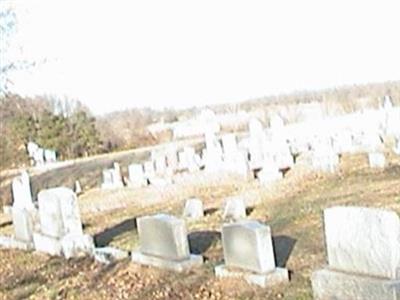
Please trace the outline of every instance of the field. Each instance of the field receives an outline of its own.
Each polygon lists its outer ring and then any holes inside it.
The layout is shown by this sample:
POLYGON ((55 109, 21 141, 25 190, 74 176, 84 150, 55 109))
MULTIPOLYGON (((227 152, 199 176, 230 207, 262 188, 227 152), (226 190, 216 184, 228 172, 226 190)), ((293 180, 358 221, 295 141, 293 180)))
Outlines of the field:
MULTIPOLYGON (((327 175, 310 172, 299 165, 287 173, 283 181, 269 187, 262 187, 256 182, 247 182, 234 178, 206 178, 200 174, 194 174, 184 180, 182 184, 161 190, 151 187, 140 189, 125 188, 117 191, 102 191, 94 187, 96 180, 100 180, 101 167, 94 163, 84 185, 91 187, 79 199, 85 231, 93 235, 98 246, 112 245, 129 251, 137 247, 136 217, 163 211, 180 217, 186 199, 194 196, 203 200, 206 210, 206 217, 200 221, 187 221, 191 252, 204 255, 205 261, 203 267, 179 274, 136 265, 127 259, 107 266, 95 262, 90 258, 65 259, 34 253, 12 250, 0 250, 0 299, 224 299, 312 299, 309 277, 313 271, 325 264, 325 254, 322 221, 322 209, 335 205, 355 205, 388 208, 400 213, 400 158, 387 152, 388 164, 384 170, 369 169, 366 154, 346 155, 342 157, 339 172, 327 175), (223 261, 220 234, 222 221, 220 208, 224 197, 242 195, 251 204, 248 210, 249 218, 258 220, 272 226, 277 264, 289 269, 291 277, 290 283, 269 289, 263 289, 232 279, 216 279, 212 269, 223 261)), ((71 178, 60 169, 33 178, 34 185, 56 176, 58 185, 71 178)), ((0 214, 0 234, 11 233, 12 228, 6 216, 0 214)), ((88 174, 86 169, 72 168, 70 173, 88 174)), ((112 163, 107 159, 103 164, 112 163)))

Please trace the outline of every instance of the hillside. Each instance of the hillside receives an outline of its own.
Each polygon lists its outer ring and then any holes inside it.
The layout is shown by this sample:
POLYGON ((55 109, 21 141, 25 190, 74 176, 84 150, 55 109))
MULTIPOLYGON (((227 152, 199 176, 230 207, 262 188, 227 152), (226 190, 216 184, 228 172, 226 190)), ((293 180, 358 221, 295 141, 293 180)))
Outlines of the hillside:
MULTIPOLYGON (((311 271, 325 264, 325 255, 321 213, 324 208, 338 204, 371 206, 388 208, 400 213, 400 158, 387 151, 388 165, 383 171, 369 169, 366 154, 342 156, 339 172, 333 175, 324 175, 303 170, 298 165, 290 171, 282 182, 268 188, 262 187, 257 183, 232 179, 210 180, 200 180, 199 175, 193 174, 195 180, 190 180, 183 184, 164 191, 149 187, 136 190, 126 188, 115 193, 93 189, 82 195, 79 200, 86 232, 93 234, 98 245, 113 245, 130 251, 137 246, 136 218, 146 214, 165 212, 180 216, 185 198, 197 196, 204 201, 207 213, 202 221, 188 223, 191 252, 203 254, 206 261, 203 267, 181 274, 135 265, 127 259, 108 266, 99 264, 88 258, 66 260, 45 255, 14 250, 0 250, 0 298, 5 299, 160 299, 311 299, 310 279, 311 271), (223 198, 232 195, 242 195, 248 200, 253 200, 254 205, 248 209, 249 217, 269 224, 272 228, 278 266, 286 265, 291 274, 290 284, 270 289, 261 289, 236 280, 216 279, 212 268, 223 260, 220 237, 221 217, 220 209, 223 198), (124 209, 114 209, 112 205, 107 209, 99 210, 93 209, 92 203, 117 203, 124 209)), ((0 220, 0 232, 5 233, 12 231, 9 220, 2 214, 0 220)), ((60 183, 68 177, 58 176, 60 183)))

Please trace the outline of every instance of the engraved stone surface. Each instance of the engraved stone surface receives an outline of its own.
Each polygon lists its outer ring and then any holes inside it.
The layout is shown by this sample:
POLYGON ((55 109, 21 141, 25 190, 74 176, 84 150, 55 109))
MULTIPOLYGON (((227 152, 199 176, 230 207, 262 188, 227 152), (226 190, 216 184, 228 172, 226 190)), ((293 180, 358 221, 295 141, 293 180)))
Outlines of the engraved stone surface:
POLYGON ((355 207, 333 207, 325 210, 324 216, 326 243, 329 267, 338 270, 342 271, 394 279, 399 279, 400 271, 400 222, 399 218, 395 212, 369 208, 355 207))
POLYGON ((270 227, 262 224, 256 221, 241 221, 241 222, 230 224, 225 224, 222 229, 222 239, 225 264, 228 267, 236 267, 241 269, 258 273, 267 273, 273 271, 276 267, 273 247, 270 227))
POLYGON ((39 216, 41 228, 41 233, 56 238, 60 238, 69 233, 82 234, 82 227, 77 199, 73 191, 67 188, 60 187, 41 191, 38 196, 39 206, 39 216))
POLYGON ((184 221, 173 216, 162 214, 151 216, 147 216, 138 218, 137 222, 139 237, 140 251, 141 253, 166 259, 179 261, 187 259, 190 257, 186 226, 184 221))
POLYGON ((313 273, 311 279, 312 283, 313 295, 315 300, 337 299, 366 300, 396 300, 400 299, 400 280, 393 280, 376 277, 362 276, 340 272, 328 269, 323 269, 313 273))

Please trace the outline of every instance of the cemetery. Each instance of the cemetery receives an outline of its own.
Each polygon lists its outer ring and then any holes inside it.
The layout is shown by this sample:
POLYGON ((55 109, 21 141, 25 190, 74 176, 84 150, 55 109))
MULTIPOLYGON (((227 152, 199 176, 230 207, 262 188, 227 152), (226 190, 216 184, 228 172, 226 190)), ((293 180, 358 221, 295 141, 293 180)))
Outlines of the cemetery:
MULTIPOLYGON (((202 136, 194 141, 174 141, 148 148, 103 156, 96 159, 64 166, 38 174, 29 169, 12 178, 7 195, 10 199, 0 215, 0 298, 22 299, 30 297, 36 299, 264 299, 400 299, 400 128, 400 108, 386 99, 381 108, 290 123, 277 113, 262 121, 248 114, 239 116, 240 122, 246 122, 248 128, 240 133, 225 132, 213 121, 215 117, 210 111, 185 125, 173 124, 175 136, 202 136)), ((38 165, 56 161, 55 151, 42 149, 31 143, 29 154, 38 165)), ((233 117, 224 116, 224 122, 233 117)))

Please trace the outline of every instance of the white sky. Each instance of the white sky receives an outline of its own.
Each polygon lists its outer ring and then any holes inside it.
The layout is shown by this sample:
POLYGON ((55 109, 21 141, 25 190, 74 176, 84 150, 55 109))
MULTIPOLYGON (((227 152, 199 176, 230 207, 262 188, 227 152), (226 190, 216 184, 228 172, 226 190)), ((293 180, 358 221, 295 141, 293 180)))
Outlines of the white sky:
POLYGON ((99 1, 14 0, 18 8, 20 25, 18 39, 24 46, 25 56, 48 58, 50 62, 31 72, 22 72, 15 75, 15 90, 23 94, 49 93, 79 98, 97 114, 134 106, 169 107, 179 107, 244 100, 282 92, 330 87, 346 84, 371 82, 400 79, 400 0, 344 0, 326 1, 322 0, 226 1, 211 0, 193 1, 189 0, 99 1))

